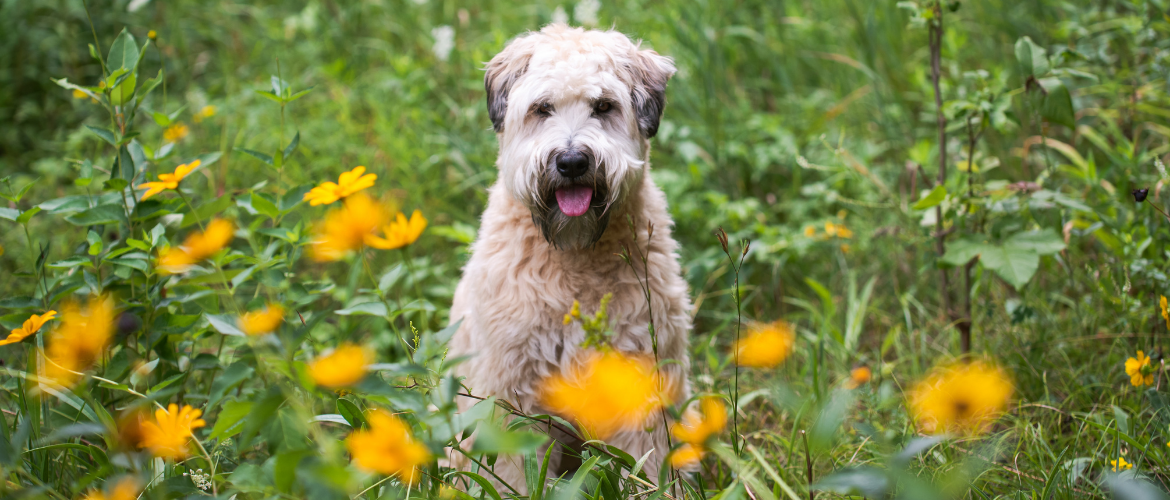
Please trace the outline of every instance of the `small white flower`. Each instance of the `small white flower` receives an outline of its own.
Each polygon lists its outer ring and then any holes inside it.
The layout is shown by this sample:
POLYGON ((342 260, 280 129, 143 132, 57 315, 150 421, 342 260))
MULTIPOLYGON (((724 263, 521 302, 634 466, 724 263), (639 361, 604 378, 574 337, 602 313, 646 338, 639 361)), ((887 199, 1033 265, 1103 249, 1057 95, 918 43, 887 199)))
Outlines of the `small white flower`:
POLYGON ((569 20, 569 17, 563 6, 557 6, 552 15, 552 22, 559 24, 568 24, 569 20))
POLYGON ((592 26, 598 24, 598 12, 601 6, 600 0, 580 0, 575 7, 573 16, 577 23, 586 26, 592 26))
POLYGON ((454 46, 454 40, 455 32, 454 28, 448 25, 443 25, 432 29, 431 33, 434 43, 432 50, 436 57, 442 61, 447 61, 454 46))

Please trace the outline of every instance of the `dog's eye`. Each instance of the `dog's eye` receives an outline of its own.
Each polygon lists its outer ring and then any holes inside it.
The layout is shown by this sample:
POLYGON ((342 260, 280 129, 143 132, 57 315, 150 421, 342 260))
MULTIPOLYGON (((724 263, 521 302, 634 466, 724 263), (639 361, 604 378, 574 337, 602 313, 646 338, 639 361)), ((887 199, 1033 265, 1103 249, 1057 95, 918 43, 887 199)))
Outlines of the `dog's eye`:
POLYGON ((611 110, 612 106, 609 101, 600 101, 595 107, 595 112, 599 114, 605 113, 611 110))
POLYGON ((554 109, 551 103, 546 102, 539 105, 536 110, 537 114, 545 116, 551 115, 551 114, 554 109))

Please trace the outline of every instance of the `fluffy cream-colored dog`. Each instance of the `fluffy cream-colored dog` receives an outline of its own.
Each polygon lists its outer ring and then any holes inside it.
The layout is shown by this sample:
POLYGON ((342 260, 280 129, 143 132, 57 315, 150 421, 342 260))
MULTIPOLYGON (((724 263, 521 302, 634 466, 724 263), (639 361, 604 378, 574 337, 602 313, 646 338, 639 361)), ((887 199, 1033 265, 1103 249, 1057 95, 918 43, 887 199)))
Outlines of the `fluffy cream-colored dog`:
MULTIPOLYGON (((617 351, 649 355, 653 348, 649 327, 652 310, 660 358, 677 360, 662 368, 677 403, 689 395, 687 337, 691 324, 687 286, 681 274, 664 193, 649 178, 650 140, 656 133, 664 106, 667 81, 675 71, 672 61, 614 31, 586 30, 555 24, 514 39, 487 65, 485 83, 489 115, 499 138, 499 181, 493 186, 472 253, 456 291, 450 321, 462 321, 450 344, 451 355, 471 357, 458 368, 466 386, 477 396, 497 396, 530 413, 549 413, 540 404, 539 381, 579 361, 584 334, 579 324, 564 325, 563 318, 577 299, 586 312, 596 308, 604 293, 614 294, 608 308, 617 351), (649 257, 646 268, 636 261, 636 272, 617 255, 633 244, 649 257), (648 305, 638 279, 649 283, 653 302, 648 305), (632 217, 636 234, 632 234, 627 216, 632 217)), ((645 471, 654 479, 668 448, 662 417, 658 415, 651 421, 611 437, 608 441, 637 458, 654 449, 645 471)), ((501 457, 493 472, 515 487, 524 485, 523 470, 516 457, 501 457)))

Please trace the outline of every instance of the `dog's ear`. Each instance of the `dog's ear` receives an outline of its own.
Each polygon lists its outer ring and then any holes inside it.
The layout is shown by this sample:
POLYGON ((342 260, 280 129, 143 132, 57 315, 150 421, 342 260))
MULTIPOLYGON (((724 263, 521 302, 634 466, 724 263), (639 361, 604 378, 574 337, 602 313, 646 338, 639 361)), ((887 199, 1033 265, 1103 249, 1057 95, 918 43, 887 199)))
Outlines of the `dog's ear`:
POLYGON ((631 93, 639 129, 644 137, 648 139, 656 135, 665 105, 665 93, 667 81, 677 71, 671 58, 660 55, 652 50, 636 50, 633 62, 633 68, 634 83, 631 93))
POLYGON ((534 48, 530 40, 523 38, 518 38, 511 42, 487 64, 485 78, 486 99, 489 117, 497 134, 503 131, 509 93, 513 85, 527 70, 534 48))

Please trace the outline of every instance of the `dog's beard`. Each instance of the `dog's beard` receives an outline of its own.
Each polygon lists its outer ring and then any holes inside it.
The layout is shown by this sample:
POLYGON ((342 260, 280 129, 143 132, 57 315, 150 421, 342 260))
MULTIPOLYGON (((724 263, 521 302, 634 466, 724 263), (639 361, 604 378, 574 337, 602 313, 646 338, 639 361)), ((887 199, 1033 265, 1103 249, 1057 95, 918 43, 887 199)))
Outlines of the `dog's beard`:
POLYGON ((529 205, 534 223, 541 231, 546 240, 557 249, 564 250, 583 249, 593 246, 601 237, 607 227, 614 203, 605 178, 603 165, 599 165, 590 168, 587 173, 574 179, 567 179, 554 171, 543 169, 545 173, 539 180, 537 193, 534 202, 529 205), (557 190, 574 186, 585 186, 592 189, 592 197, 585 213, 577 216, 567 216, 561 208, 556 195, 557 190))

